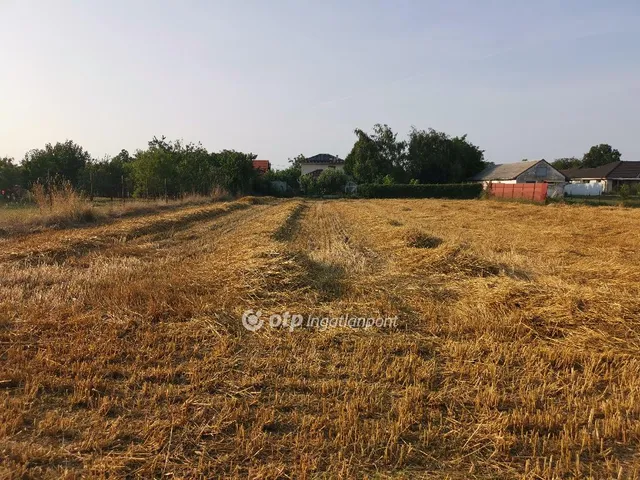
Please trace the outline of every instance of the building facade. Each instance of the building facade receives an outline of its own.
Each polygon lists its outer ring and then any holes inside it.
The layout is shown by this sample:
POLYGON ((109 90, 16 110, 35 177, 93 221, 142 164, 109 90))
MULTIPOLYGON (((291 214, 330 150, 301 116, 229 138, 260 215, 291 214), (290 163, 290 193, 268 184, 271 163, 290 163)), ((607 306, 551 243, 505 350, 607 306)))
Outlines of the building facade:
POLYGON ((301 175, 307 175, 311 174, 315 176, 319 175, 323 170, 330 169, 344 170, 344 160, 336 156, 328 154, 319 154, 308 158, 306 158, 304 162, 301 162, 301 175))

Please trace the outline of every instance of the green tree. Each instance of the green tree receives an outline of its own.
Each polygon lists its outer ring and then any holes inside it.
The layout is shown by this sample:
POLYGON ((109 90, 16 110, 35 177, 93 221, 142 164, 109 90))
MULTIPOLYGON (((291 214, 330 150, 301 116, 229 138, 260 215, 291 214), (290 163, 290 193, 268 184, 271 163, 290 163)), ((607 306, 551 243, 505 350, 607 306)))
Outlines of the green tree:
POLYGON ((317 180, 317 187, 320 194, 335 194, 342 193, 348 180, 347 175, 342 170, 329 168, 322 171, 317 180))
POLYGON ((90 154, 81 147, 69 139, 63 143, 58 142, 54 145, 50 144, 46 144, 44 149, 35 149, 28 152, 25 156, 23 163, 24 180, 28 188, 37 181, 41 181, 45 182, 51 179, 57 178, 66 180, 70 182, 72 186, 78 187, 82 172, 86 165, 90 162, 91 158, 90 154))
POLYGON ((132 159, 126 150, 122 150, 119 154, 112 158, 106 156, 101 160, 88 162, 82 173, 79 183, 81 189, 93 196, 108 197, 112 199, 116 197, 121 197, 128 194, 132 189, 132 183, 130 177, 130 164, 132 159))
POLYGON ((270 170, 260 177, 258 177, 262 185, 261 190, 265 193, 270 193, 270 188, 269 183, 273 181, 281 181, 286 183, 293 192, 296 192, 300 190, 300 184, 301 168, 294 165, 282 170, 270 170))
POLYGON ((599 145, 592 146, 589 152, 585 153, 582 160, 582 166, 586 168, 593 168, 613 162, 621 160, 621 154, 617 149, 613 149, 609 144, 601 144, 599 145))
POLYGON ((123 149, 118 154, 111 159, 108 176, 111 180, 112 183, 110 187, 111 192, 117 192, 114 196, 119 197, 128 196, 134 191, 131 166, 133 159, 127 150, 123 149))
POLYGON ((4 190, 5 192, 12 191, 17 185, 21 185, 22 179, 21 170, 19 166, 15 164, 13 158, 8 157, 0 158, 0 190, 4 190))
POLYGON ((395 180, 403 181, 404 175, 406 142, 396 140, 397 136, 388 125, 376 124, 373 129, 373 133, 370 135, 360 129, 355 129, 357 139, 351 151, 345 159, 345 171, 360 183, 380 183, 384 177, 390 176, 395 180))
POLYGON ((252 188, 256 173, 252 162, 257 156, 229 150, 211 154, 200 144, 184 144, 181 140, 169 141, 164 136, 160 138, 155 137, 149 142, 147 150, 137 152, 134 159, 128 165, 126 170, 131 172, 135 188, 135 195, 156 197, 166 195, 174 197, 186 192, 199 193, 205 195, 210 193, 214 186, 219 186, 234 194, 249 192, 252 188))
POLYGON ((288 162, 289 162, 292 168, 297 168, 295 169, 301 170, 301 165, 304 161, 305 163, 306 157, 302 154, 300 154, 292 158, 289 158, 288 162))
POLYGON ((217 157, 209 153, 200 143, 196 144, 191 143, 184 146, 180 145, 176 152, 178 167, 177 167, 181 192, 197 193, 203 195, 208 195, 211 191, 215 183, 216 177, 216 170, 219 166, 217 157))
POLYGON ((409 178, 416 179, 423 183, 457 183, 466 181, 475 174, 481 171, 485 166, 483 151, 466 139, 466 135, 452 138, 443 132, 438 132, 433 129, 426 131, 413 128, 409 135, 409 140, 407 156, 407 171, 409 178))
POLYGON ((306 195, 316 195, 320 193, 318 186, 317 181, 312 175, 304 175, 300 177, 300 187, 302 192, 306 195))
POLYGON ((253 161, 257 156, 253 154, 247 154, 231 150, 224 150, 216 154, 219 164, 219 172, 217 176, 217 181, 219 185, 228 190, 231 194, 248 193, 253 186, 257 173, 253 166, 253 161))
POLYGON ((565 170, 573 168, 580 168, 582 165, 582 161, 575 157, 566 157, 562 158, 559 158, 550 163, 555 168, 559 170, 565 170))
POLYGON ((134 183, 134 196, 159 197, 165 195, 175 196, 179 191, 178 164, 178 158, 174 151, 174 147, 170 142, 166 142, 164 137, 159 140, 155 137, 149 144, 149 148, 143 151, 141 150, 137 151, 133 161, 131 163, 131 172, 134 183))

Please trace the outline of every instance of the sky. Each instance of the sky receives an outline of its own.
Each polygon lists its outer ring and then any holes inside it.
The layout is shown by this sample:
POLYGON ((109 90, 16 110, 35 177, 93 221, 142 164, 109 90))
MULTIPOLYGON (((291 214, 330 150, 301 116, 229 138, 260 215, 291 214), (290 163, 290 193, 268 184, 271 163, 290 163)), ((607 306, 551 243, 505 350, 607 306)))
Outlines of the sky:
POLYGON ((581 156, 594 144, 607 143, 621 151, 623 160, 640 160, 640 1, 476 1, 272 0, 188 1, 0 0, 0 155, 21 160, 28 150, 68 139, 78 142, 96 158, 144 148, 153 135, 202 143, 209 150, 233 149, 253 153, 279 167, 298 154, 330 153, 344 158, 355 143, 354 128, 370 131, 375 123, 386 123, 404 139, 412 126, 463 135, 484 150, 487 162, 506 163, 529 159, 581 156))

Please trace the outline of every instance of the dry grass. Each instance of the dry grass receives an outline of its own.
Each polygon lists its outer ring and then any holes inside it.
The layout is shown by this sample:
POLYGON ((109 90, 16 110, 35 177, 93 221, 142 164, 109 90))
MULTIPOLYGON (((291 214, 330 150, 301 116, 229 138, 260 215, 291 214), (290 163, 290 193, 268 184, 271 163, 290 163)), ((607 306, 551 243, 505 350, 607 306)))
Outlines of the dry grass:
POLYGON ((340 478, 640 478, 640 257, 640 211, 602 207, 541 206, 480 201, 397 200, 320 201, 312 202, 245 199, 235 202, 197 206, 73 230, 56 230, 0 240, 0 473, 9 477, 340 478), (396 329, 315 329, 246 331, 239 318, 247 307, 270 313, 399 315, 396 329), (436 238, 423 248, 414 241, 436 238))
POLYGON ((80 226, 92 223, 101 223, 124 217, 146 215, 216 202, 230 200, 231 196, 227 192, 216 190, 210 196, 187 195, 179 199, 129 199, 125 202, 118 200, 98 199, 91 201, 85 196, 77 192, 69 185, 55 186, 49 191, 37 183, 32 192, 33 203, 17 204, 6 204, 0 207, 0 236, 22 235, 39 231, 80 226))

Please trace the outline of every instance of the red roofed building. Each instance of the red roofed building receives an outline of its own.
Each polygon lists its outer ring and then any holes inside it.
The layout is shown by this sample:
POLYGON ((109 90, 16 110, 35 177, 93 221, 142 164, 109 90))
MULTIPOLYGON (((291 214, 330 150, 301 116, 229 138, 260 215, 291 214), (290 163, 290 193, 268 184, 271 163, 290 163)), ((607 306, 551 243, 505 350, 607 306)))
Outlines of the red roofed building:
POLYGON ((253 160, 253 168, 257 170, 261 174, 263 174, 270 170, 270 161, 268 160, 253 160))

